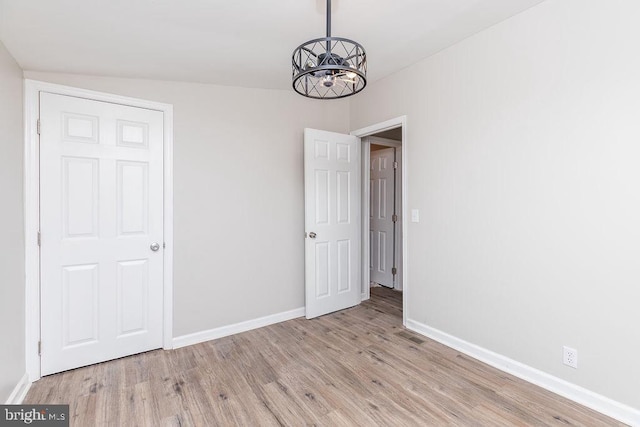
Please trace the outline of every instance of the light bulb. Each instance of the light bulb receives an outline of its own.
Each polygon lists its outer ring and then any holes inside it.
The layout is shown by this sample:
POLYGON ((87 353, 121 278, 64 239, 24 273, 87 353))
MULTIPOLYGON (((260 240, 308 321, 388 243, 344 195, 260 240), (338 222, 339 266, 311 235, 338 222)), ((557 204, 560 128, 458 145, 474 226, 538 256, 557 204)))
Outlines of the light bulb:
POLYGON ((356 78, 357 76, 358 75, 354 72, 346 72, 345 74, 347 78, 351 79, 352 80, 356 78))
POLYGON ((335 83, 335 77, 331 75, 328 75, 324 77, 322 81, 323 86, 328 87, 326 88, 333 87, 335 83))

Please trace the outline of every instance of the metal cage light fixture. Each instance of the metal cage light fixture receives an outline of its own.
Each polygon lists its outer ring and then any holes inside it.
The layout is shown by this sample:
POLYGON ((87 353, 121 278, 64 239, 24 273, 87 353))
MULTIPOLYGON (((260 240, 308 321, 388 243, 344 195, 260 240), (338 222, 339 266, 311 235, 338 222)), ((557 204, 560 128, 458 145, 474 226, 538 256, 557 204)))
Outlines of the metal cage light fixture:
POLYGON ((331 36, 331 0, 326 1, 326 37, 314 39, 302 44, 294 50, 292 57, 293 75, 293 87, 295 91, 306 97, 317 99, 336 99, 353 95, 363 90, 366 85, 366 74, 367 68, 366 53, 362 45, 352 40, 344 38, 331 36))

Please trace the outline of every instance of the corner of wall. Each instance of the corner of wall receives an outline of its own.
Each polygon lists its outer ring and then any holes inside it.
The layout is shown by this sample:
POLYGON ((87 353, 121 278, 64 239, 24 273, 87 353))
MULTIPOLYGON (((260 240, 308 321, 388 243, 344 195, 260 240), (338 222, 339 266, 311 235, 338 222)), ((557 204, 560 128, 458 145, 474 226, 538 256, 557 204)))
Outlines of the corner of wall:
POLYGON ((20 380, 16 385, 4 404, 21 404, 24 400, 31 386, 27 373, 25 373, 20 380))
POLYGON ((622 422, 633 426, 640 425, 640 410, 623 404, 579 386, 504 356, 446 333, 437 329, 408 318, 406 324, 407 328, 467 355, 488 365, 550 391, 622 422))

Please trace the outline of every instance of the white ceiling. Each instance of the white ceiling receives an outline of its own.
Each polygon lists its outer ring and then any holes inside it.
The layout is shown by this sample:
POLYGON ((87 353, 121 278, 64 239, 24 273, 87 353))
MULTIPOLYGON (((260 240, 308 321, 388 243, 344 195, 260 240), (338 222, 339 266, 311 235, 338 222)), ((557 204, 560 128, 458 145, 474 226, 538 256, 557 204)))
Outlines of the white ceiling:
MULTIPOLYGON (((0 39, 23 68, 29 70, 187 81, 262 88, 290 88, 292 50, 309 39, 325 36, 324 0, 0 0, 0 39)), ((369 81, 374 81, 388 75, 534 5, 544 0, 333 0, 333 35, 350 38, 364 45, 368 55, 369 81)))

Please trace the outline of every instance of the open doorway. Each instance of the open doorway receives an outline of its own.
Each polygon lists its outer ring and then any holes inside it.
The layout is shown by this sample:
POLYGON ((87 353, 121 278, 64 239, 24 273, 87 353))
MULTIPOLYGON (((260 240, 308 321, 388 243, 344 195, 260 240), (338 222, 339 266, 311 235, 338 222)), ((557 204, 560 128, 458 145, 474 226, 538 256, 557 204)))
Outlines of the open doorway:
POLYGON ((369 288, 370 300, 377 304, 385 304, 388 308, 402 309, 402 226, 401 222, 402 214, 402 205, 401 201, 402 191, 401 183, 402 157, 402 126, 374 134, 363 139, 369 146, 369 263, 369 288))
POLYGON ((375 299, 395 300, 402 308, 404 324, 406 317, 406 276, 404 258, 406 247, 404 240, 404 207, 406 172, 402 161, 406 156, 406 117, 401 117, 351 132, 362 139, 362 194, 363 230, 362 235, 363 263, 362 300, 375 299))
POLYGON ((401 242, 402 235, 401 230, 402 209, 401 204, 401 172, 402 162, 401 127, 369 136, 365 139, 370 145, 369 174, 369 256, 370 286, 381 286, 402 291, 401 260, 402 253, 401 242))

